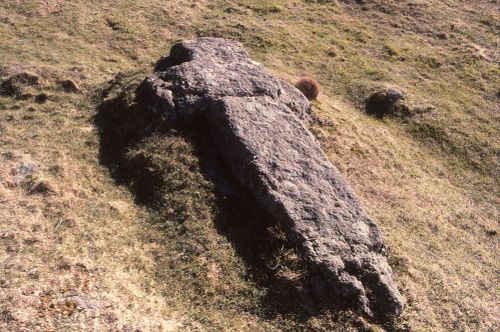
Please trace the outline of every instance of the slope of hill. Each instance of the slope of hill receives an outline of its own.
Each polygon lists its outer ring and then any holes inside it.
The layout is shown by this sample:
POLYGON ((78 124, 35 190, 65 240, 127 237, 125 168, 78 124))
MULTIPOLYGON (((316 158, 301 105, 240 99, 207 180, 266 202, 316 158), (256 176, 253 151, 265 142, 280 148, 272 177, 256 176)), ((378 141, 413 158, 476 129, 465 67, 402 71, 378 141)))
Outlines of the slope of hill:
POLYGON ((424 0, 324 1, 305 0, 279 1, 121 1, 5 0, 0 5, 0 173, 0 329, 10 331, 53 330, 168 330, 311 330, 492 331, 499 328, 498 270, 499 144, 499 10, 497 1, 424 0), (324 86, 319 100, 312 105, 316 121, 313 130, 331 159, 349 181, 383 231, 396 281, 408 303, 404 314, 396 321, 378 325, 346 312, 333 312, 319 304, 308 289, 308 275, 293 248, 288 246, 279 227, 250 209, 244 201, 220 203, 211 182, 201 174, 199 155, 190 139, 173 133, 128 152, 127 158, 139 167, 128 181, 120 181, 101 153, 100 138, 93 122, 103 89, 120 72, 108 92, 109 99, 125 91, 125 100, 133 95, 133 89, 174 41, 199 36, 216 36, 241 40, 254 58, 269 67, 279 77, 292 80, 306 70, 324 86), (369 117, 363 110, 364 97, 379 87, 401 87, 412 105, 433 105, 433 111, 407 119, 369 117), (153 183, 141 183, 141 159, 150 168, 164 170, 161 189, 154 204, 144 204, 134 187, 148 188, 153 183), (67 79, 77 84, 69 90, 67 79))

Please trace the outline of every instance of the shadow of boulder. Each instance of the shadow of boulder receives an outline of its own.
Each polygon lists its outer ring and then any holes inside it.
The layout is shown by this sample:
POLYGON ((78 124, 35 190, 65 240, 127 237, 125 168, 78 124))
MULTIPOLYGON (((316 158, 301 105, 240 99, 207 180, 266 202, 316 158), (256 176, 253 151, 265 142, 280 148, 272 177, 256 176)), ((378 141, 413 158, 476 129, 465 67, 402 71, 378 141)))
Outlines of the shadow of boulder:
POLYGON ((214 194, 214 207, 217 212, 214 221, 217 231, 228 239, 238 256, 242 258, 247 268, 246 277, 267 290, 260 312, 265 320, 284 315, 298 321, 304 321, 325 311, 335 315, 345 306, 334 298, 323 298, 323 283, 315 279, 308 270, 305 262, 287 239, 283 230, 258 204, 250 193, 244 191, 230 173, 229 168, 215 151, 203 125, 179 130, 169 127, 161 115, 141 108, 135 100, 135 92, 143 75, 134 73, 130 75, 120 75, 99 93, 100 104, 95 119, 100 139, 99 159, 102 164, 107 167, 116 183, 127 186, 134 196, 136 203, 154 211, 154 223, 161 223, 166 218, 182 224, 190 215, 196 214, 196 206, 189 206, 189 197, 205 190, 214 194), (210 184, 199 190, 195 190, 187 184, 195 172, 210 184))

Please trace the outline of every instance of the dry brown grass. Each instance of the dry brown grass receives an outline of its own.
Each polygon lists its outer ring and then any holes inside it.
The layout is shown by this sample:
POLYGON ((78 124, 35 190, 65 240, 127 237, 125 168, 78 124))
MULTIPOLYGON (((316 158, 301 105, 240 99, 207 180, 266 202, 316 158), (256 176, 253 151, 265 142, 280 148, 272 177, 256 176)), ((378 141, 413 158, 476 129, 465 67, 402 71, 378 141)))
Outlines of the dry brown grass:
POLYGON ((130 161, 147 155, 154 167, 169 166, 160 199, 165 209, 138 204, 128 184, 114 181, 111 171, 99 163, 100 140, 93 121, 97 106, 93 94, 119 71, 139 70, 135 76, 139 80, 174 40, 199 35, 224 36, 241 40, 256 58, 284 78, 295 77, 306 69, 320 81, 324 91, 312 108, 317 121, 313 129, 333 162, 348 178, 385 235, 394 276, 408 302, 406 312, 391 328, 403 331, 493 331, 499 329, 498 268, 498 143, 498 14, 492 1, 371 1, 362 6, 353 1, 186 1, 117 1, 7 0, 0 4, 0 77, 26 71, 40 75, 40 85, 24 87, 33 97, 23 100, 0 95, 0 331, 73 330, 229 330, 267 331, 278 330, 381 330, 359 318, 299 306, 309 299, 302 294, 302 272, 293 251, 280 241, 279 229, 259 227, 256 219, 223 231, 216 225, 217 213, 213 187, 200 173, 198 156, 190 140, 172 134, 131 150, 130 161), (373 119, 362 112, 363 97, 377 86, 400 86, 414 104, 434 104, 436 110, 406 122, 395 119, 373 119), (65 93, 57 82, 70 79, 79 84, 82 94, 65 93), (19 166, 28 163, 36 166, 30 178, 20 181, 19 166), (278 248, 244 242, 259 237, 277 242, 278 248), (41 180, 52 190, 39 193, 30 192, 31 184, 41 180), (46 103, 36 103, 34 95, 46 93, 46 103))
POLYGON ((316 132, 329 156, 353 185, 365 203, 369 212, 381 226, 388 245, 390 262, 395 272, 396 280, 408 303, 400 323, 400 328, 422 331, 429 330, 494 330, 498 323, 498 299, 496 294, 486 291, 496 287, 497 241, 490 231, 497 229, 497 198, 481 200, 471 198, 471 190, 460 186, 451 179, 445 162, 429 154, 424 147, 415 144, 414 140, 395 123, 375 121, 364 116, 347 105, 323 98, 317 110, 322 121, 336 123, 334 137, 331 129, 316 128, 316 132))
POLYGON ((308 100, 316 100, 319 94, 320 90, 320 86, 318 82, 312 78, 310 77, 304 76, 300 78, 299 78, 295 84, 293 85, 304 94, 308 100))
POLYGON ((12 118, 2 132, 2 153, 0 191, 2 206, 0 213, 1 280, 2 290, 0 297, 2 316, 0 329, 7 331, 35 330, 90 329, 105 330, 114 326, 131 326, 153 331, 160 326, 173 327, 181 321, 173 308, 167 306, 158 289, 147 289, 148 270, 154 269, 154 261, 148 253, 153 247, 137 240, 140 229, 140 210, 135 207, 127 191, 116 187, 98 164, 96 133, 88 120, 91 115, 90 110, 75 107, 77 97, 61 94, 55 101, 28 111, 25 105, 16 110, 10 110, 10 100, 1 116, 12 118), (19 165, 28 163, 35 166, 32 174, 33 180, 42 179, 51 185, 53 192, 46 194, 29 193, 28 187, 17 183, 19 165), (93 302, 95 307, 80 307, 74 296, 93 302))

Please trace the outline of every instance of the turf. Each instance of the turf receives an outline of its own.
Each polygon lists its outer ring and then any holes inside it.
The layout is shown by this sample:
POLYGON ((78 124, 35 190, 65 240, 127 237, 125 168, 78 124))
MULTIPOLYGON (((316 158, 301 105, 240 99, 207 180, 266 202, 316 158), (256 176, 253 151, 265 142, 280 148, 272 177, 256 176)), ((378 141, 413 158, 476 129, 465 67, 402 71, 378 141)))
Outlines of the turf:
POLYGON ((498 5, 495 1, 422 0, 386 1, 257 1, 119 1, 5 0, 0 5, 0 75, 3 80, 18 72, 33 72, 41 78, 37 86, 22 85, 24 97, 0 96, 0 329, 9 331, 40 330, 72 331, 77 330, 304 331, 388 330, 407 331, 491 331, 499 329, 498 295, 499 109, 498 5), (397 282, 407 302, 405 313, 396 321, 378 325, 348 312, 333 311, 322 306, 308 288, 309 275, 277 225, 259 213, 245 200, 221 202, 211 181, 202 173, 202 154, 193 138, 171 132, 114 152, 107 149, 94 121, 104 91, 121 71, 105 99, 124 96, 123 111, 130 107, 134 87, 152 68, 153 63, 177 40, 199 36, 217 36, 240 40, 254 57, 281 78, 293 81, 305 71, 322 85, 321 93, 312 110, 316 120, 312 129, 332 161, 350 181, 369 212, 382 229, 397 282), (364 97, 381 86, 403 88, 411 105, 433 106, 433 111, 408 119, 369 117, 363 110, 364 97), (78 83, 80 93, 65 93, 60 82, 68 78, 78 83), (145 171, 121 176, 118 161, 145 171), (154 187, 153 195, 140 196, 140 189, 154 187), (35 168, 28 176, 21 175, 27 164, 35 168), (35 101, 40 93, 47 96, 45 103, 35 101), (32 190, 40 182, 45 190, 32 190))

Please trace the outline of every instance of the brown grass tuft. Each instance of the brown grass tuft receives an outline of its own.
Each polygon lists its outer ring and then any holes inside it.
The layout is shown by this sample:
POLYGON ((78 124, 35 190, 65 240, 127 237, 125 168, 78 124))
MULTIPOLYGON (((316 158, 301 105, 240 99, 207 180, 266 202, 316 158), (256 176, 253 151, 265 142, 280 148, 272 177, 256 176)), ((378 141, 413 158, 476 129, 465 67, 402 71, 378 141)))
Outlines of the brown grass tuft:
POLYGON ((320 91, 320 86, 318 82, 314 79, 308 76, 303 76, 295 83, 295 87, 301 91, 306 97, 309 100, 313 100, 317 99, 318 96, 320 91))

